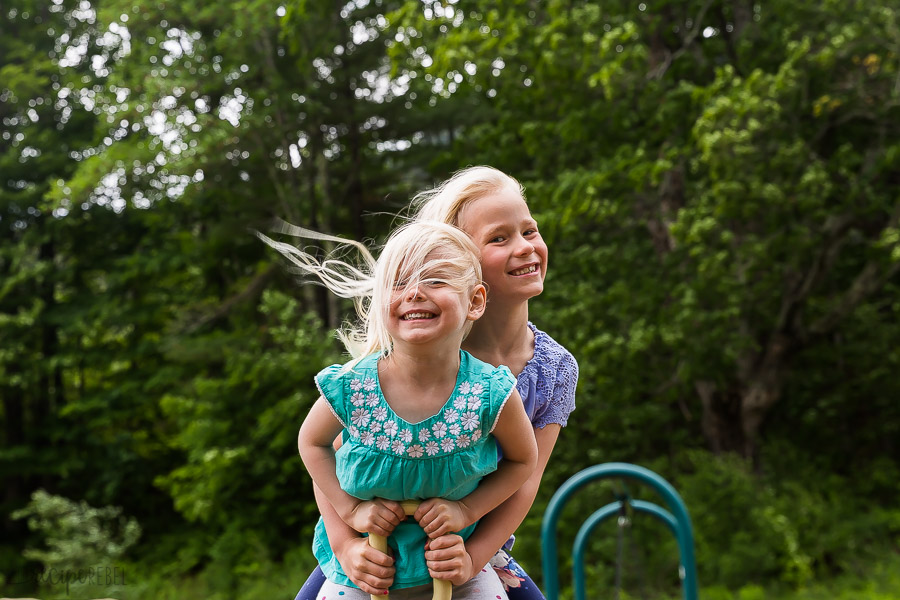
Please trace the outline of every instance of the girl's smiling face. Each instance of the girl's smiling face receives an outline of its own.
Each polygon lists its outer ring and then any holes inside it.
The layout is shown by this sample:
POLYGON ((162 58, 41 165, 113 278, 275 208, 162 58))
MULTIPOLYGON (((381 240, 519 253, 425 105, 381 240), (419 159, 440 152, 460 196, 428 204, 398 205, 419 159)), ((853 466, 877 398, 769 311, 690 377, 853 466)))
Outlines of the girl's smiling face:
POLYGON ((496 193, 470 202, 461 209, 458 219, 459 227, 469 235, 481 251, 481 261, 483 276, 491 300, 526 300, 543 292, 543 282, 547 268, 548 250, 524 200, 515 189, 506 188, 496 193))
POLYGON ((484 286, 476 281, 466 282, 460 280, 465 276, 459 264, 454 264, 454 258, 440 251, 432 251, 426 258, 426 267, 415 274, 401 272, 395 279, 390 301, 388 320, 388 330, 395 343, 418 344, 450 342, 457 350, 467 329, 466 322, 477 320, 483 310, 485 295, 484 286), (465 284, 465 289, 459 289, 460 284, 465 284))

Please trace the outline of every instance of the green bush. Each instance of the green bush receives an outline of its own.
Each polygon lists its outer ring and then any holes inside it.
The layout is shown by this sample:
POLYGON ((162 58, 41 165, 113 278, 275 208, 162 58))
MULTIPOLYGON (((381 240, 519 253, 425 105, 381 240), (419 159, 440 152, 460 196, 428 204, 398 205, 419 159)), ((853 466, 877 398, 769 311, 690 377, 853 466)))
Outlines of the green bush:
POLYGON ((56 593, 64 585, 66 595, 81 588, 92 587, 100 580, 109 581, 106 585, 100 584, 105 590, 104 595, 109 595, 110 589, 124 583, 118 562, 129 548, 136 543, 141 534, 141 529, 136 519, 125 517, 120 507, 93 508, 85 502, 75 502, 64 497, 52 495, 43 490, 37 490, 32 495, 28 506, 11 514, 14 519, 26 519, 29 529, 42 540, 44 548, 29 548, 24 551, 25 558, 39 562, 43 569, 35 580, 22 582, 39 584, 43 588, 53 588, 56 593))
POLYGON ((785 477, 754 473, 750 463, 732 455, 718 456, 701 451, 685 452, 679 459, 679 465, 686 473, 677 478, 677 487, 688 505, 694 523, 700 579, 736 589, 752 584, 766 585, 774 580, 798 589, 818 579, 830 577, 845 571, 863 572, 863 566, 891 547, 898 530, 898 511, 866 505, 865 498, 855 495, 853 481, 805 467, 799 457, 792 467, 793 477, 785 477))
POLYGON ((66 498, 49 494, 43 490, 37 490, 32 494, 30 503, 24 508, 13 513, 13 519, 26 519, 30 529, 41 536, 47 549, 27 549, 24 553, 26 558, 40 562, 47 569, 79 569, 118 559, 137 541, 141 534, 141 528, 135 519, 123 516, 121 508, 112 506, 93 508, 83 501, 79 503, 66 498))

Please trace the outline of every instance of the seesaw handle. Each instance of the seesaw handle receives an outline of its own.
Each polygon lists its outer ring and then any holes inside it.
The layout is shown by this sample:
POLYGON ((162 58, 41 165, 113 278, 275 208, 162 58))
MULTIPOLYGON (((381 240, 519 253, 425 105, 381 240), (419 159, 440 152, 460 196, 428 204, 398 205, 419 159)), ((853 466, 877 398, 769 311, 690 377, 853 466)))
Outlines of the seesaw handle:
MULTIPOLYGON (((450 600, 452 593, 452 586, 449 580, 433 579, 433 600, 450 600)), ((369 533, 368 542, 370 546, 384 553, 388 552, 387 537, 369 533)), ((407 500, 400 503, 404 511, 407 516, 412 516, 415 512, 419 505, 418 501, 407 500)), ((390 596, 371 595, 371 600, 388 600, 390 596)))

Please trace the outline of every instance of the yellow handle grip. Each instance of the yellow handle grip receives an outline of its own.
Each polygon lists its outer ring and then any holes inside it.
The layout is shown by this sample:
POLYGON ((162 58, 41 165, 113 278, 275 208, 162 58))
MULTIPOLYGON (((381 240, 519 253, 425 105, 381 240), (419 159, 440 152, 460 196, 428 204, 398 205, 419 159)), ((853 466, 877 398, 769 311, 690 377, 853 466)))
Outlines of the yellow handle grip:
MULTIPOLYGON (((433 579, 433 600, 450 600, 452 593, 452 584, 447 580, 433 579)), ((388 553, 387 537, 369 533, 368 542, 370 546, 384 553, 388 553)), ((410 500, 400 502, 406 516, 410 516, 414 514, 419 505, 419 501, 410 500)), ((381 596, 371 595, 371 600, 389 600, 389 595, 381 596)))

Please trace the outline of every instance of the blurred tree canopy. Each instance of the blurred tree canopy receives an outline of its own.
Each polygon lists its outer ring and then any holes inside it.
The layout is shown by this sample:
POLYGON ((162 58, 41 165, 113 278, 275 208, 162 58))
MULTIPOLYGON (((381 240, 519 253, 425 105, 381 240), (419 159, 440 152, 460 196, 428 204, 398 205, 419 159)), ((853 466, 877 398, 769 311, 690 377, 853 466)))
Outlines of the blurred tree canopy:
MULTIPOLYGON (((145 532, 129 556, 181 574, 215 565, 227 586, 254 575, 252 566, 307 546, 317 509, 293 439, 315 394, 311 375, 342 356, 328 333, 351 309, 315 286, 303 285, 252 234, 277 218, 357 239, 382 240, 412 195, 468 164, 491 164, 520 179, 552 253, 545 293, 533 301, 532 319, 572 351, 581 365, 577 412, 557 444, 536 508, 523 526, 519 551, 530 571, 538 571, 540 509, 555 487, 579 468, 607 460, 641 461, 676 482, 697 521, 701 582, 735 588, 750 582, 803 582, 860 568, 860 549, 899 551, 900 413, 900 29, 895 2, 876 1, 650 0, 631 2, 368 0, 204 3, 133 0, 9 0, 0 10, 0 459, 4 515, 23 508, 37 489, 95 506, 119 506, 145 532)), ((0 562, 6 574, 22 567, 22 550, 43 542, 22 520, 4 519, 0 562)), ((669 570, 663 543, 646 563, 669 570)), ((635 531, 650 546, 658 533, 635 531)))

